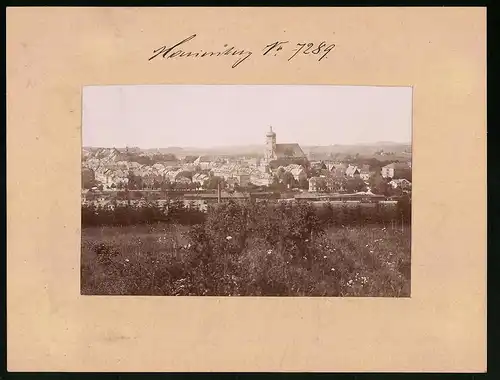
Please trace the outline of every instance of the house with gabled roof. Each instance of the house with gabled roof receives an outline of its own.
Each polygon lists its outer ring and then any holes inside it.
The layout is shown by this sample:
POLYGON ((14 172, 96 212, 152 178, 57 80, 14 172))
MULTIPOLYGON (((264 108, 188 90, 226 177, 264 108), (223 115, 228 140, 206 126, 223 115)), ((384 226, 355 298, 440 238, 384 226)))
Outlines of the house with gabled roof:
POLYGON ((361 172, 359 168, 355 165, 349 165, 346 170, 345 174, 349 177, 359 177, 361 172))

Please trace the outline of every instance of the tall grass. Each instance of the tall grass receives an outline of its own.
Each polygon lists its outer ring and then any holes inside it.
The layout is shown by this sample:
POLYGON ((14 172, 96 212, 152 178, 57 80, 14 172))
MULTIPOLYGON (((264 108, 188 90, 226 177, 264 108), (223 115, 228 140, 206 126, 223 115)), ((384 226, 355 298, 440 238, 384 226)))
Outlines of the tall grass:
POLYGON ((84 228, 82 239, 82 294, 91 294, 251 296, 410 296, 410 230, 404 224, 409 215, 402 215, 403 228, 394 228, 393 219, 367 219, 358 212, 325 207, 318 210, 310 204, 293 205, 264 203, 258 204, 240 204, 231 202, 210 207, 200 223, 184 223, 179 210, 173 215, 166 212, 167 220, 160 223, 117 226, 96 226, 84 228))

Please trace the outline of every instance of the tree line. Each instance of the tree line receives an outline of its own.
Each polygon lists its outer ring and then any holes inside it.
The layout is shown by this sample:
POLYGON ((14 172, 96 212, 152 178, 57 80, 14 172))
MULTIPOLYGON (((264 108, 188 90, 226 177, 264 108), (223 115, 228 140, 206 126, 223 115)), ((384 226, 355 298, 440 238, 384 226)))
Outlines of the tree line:
POLYGON ((161 222, 188 225, 203 224, 215 214, 226 222, 234 219, 230 214, 220 216, 221 210, 229 210, 233 213, 242 213, 246 216, 251 215, 255 223, 261 223, 266 224, 266 220, 281 215, 275 222, 288 223, 299 217, 313 213, 319 226, 337 226, 398 223, 411 224, 411 201, 407 198, 403 198, 392 208, 377 203, 373 208, 360 205, 351 205, 335 206, 330 203, 326 203, 321 206, 316 206, 309 202, 300 202, 295 204, 270 202, 266 201, 258 202, 243 201, 239 202, 231 201, 219 204, 209 205, 206 213, 193 204, 186 204, 181 200, 170 200, 161 205, 156 202, 146 202, 137 205, 119 204, 108 204, 104 205, 92 204, 82 204, 82 227, 113 225, 118 226, 145 224, 151 224, 161 222))

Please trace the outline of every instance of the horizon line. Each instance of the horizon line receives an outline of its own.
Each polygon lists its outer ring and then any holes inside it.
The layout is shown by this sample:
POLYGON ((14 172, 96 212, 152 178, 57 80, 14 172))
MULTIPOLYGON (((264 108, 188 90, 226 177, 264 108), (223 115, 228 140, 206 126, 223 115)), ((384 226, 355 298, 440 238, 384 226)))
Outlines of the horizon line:
MULTIPOLYGON (((187 149, 210 149, 233 148, 244 147, 263 146, 266 144, 250 143, 248 144, 220 145, 216 146, 187 146, 175 145, 159 147, 147 147, 135 145, 127 145, 123 146, 113 145, 114 146, 106 145, 82 145, 82 148, 126 148, 153 149, 170 149, 174 148, 187 149)), ((347 143, 325 144, 304 144, 296 143, 303 147, 321 147, 344 146, 367 146, 381 144, 408 145, 412 146, 412 142, 404 141, 379 141, 377 142, 369 142, 347 143)), ((279 142, 278 144, 292 144, 295 142, 279 142)))

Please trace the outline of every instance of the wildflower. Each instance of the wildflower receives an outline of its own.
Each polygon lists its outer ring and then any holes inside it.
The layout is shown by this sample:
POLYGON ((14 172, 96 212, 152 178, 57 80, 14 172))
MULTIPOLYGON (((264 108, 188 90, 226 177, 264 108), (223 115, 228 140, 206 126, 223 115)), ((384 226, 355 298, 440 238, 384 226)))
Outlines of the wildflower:
POLYGON ((368 243, 367 245, 364 247, 368 247, 368 243))
POLYGON ((331 271, 335 271, 335 268, 331 268, 331 271))
POLYGON ((267 252, 267 254, 272 254, 272 249, 269 249, 267 252))
POLYGON ((125 262, 129 262, 129 261, 128 257, 126 260, 125 258, 125 262))
POLYGON ((325 259, 328 257, 325 255, 324 258, 325 259))
POLYGON ((371 250, 370 249, 370 253, 373 253, 375 251, 371 250))
POLYGON ((232 238, 232 236, 228 236, 227 235, 226 240, 230 241, 232 238))

